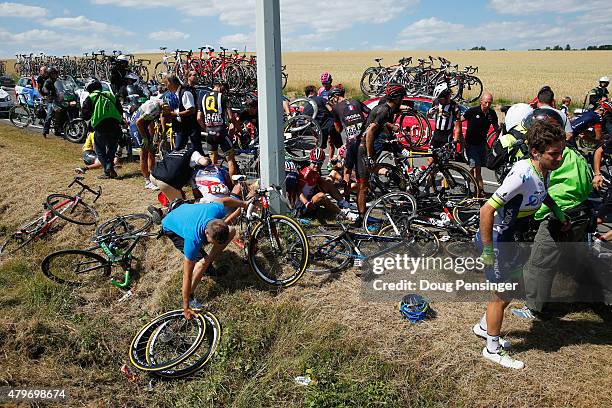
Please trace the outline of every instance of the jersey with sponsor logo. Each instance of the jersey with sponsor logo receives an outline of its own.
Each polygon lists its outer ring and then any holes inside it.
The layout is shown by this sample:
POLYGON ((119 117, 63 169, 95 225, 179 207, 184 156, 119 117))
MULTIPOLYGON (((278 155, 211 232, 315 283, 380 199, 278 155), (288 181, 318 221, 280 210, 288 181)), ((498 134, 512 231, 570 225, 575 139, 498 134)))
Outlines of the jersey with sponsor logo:
POLYGON ((318 184, 320 178, 320 174, 309 166, 308 166, 299 171, 299 186, 302 192, 306 197, 310 199, 314 194, 318 184))
POLYGON ((206 94, 205 94, 201 101, 200 108, 204 115, 204 122, 207 127, 222 127, 227 125, 227 119, 228 99, 220 92, 212 91, 206 94))
POLYGON ((361 133, 364 129, 363 126, 365 122, 365 116, 362 103, 355 100, 345 99, 335 105, 333 109, 333 113, 335 121, 341 124, 345 132, 347 139, 347 143, 352 141, 360 137, 361 133))
POLYGON ((192 183, 193 188, 197 188, 202 195, 200 202, 214 202, 216 198, 228 197, 230 191, 226 184, 226 175, 227 173, 224 168, 213 165, 199 168, 195 171, 192 183))

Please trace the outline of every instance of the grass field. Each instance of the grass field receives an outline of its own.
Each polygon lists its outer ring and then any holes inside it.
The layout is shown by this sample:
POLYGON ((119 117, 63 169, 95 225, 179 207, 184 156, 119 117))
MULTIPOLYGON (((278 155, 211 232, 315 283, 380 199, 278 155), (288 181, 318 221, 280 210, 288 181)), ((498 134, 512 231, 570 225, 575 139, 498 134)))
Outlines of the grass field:
MULTIPOLYGON (((461 66, 471 65, 480 67, 477 75, 481 78, 486 89, 492 92, 495 100, 502 102, 518 102, 532 99, 543 84, 551 85, 559 101, 564 96, 570 96, 573 100, 574 105, 581 105, 586 93, 597 84, 598 78, 604 75, 612 75, 612 51, 485 51, 369 51, 365 52, 349 51, 334 51, 330 52, 298 52, 284 53, 282 62, 286 65, 289 76, 287 92, 301 95, 304 87, 309 84, 319 85, 319 74, 326 69, 333 74, 335 83, 342 83, 347 86, 351 95, 360 94, 359 82, 364 69, 376 64, 373 59, 382 56, 384 65, 393 65, 403 56, 412 56, 414 61, 418 58, 425 58, 429 55, 442 56, 461 66)), ((160 60, 160 54, 142 54, 141 57, 153 60, 153 65, 160 60)), ((9 61, 9 71, 14 63, 9 61)))
MULTIPOLYGON (((136 250, 140 266, 132 298, 118 303, 122 293, 111 285, 71 290, 50 282, 41 274, 39 264, 45 255, 60 248, 87 248, 92 229, 68 224, 16 257, 0 264, 0 386, 29 386, 66 387, 72 399, 66 406, 117 407, 389 407, 609 407, 612 396, 612 325, 587 308, 570 309, 562 320, 533 324, 510 316, 504 324, 503 335, 512 341, 516 356, 527 363, 524 371, 512 371, 486 363, 480 355, 484 341, 471 334, 471 326, 482 316, 484 304, 433 302, 438 317, 413 326, 399 317, 396 302, 372 302, 362 297, 362 281, 349 270, 329 278, 306 275, 298 285, 277 293, 260 285, 234 246, 219 260, 232 266, 228 276, 202 284, 195 294, 219 317, 224 329, 219 352, 197 377, 182 381, 150 383, 146 376, 131 384, 119 372, 121 365, 128 362, 127 348, 137 330, 154 316, 180 306, 181 257, 167 239, 150 239, 136 250), (304 387, 296 385, 292 379, 310 369, 318 383, 304 387)), ((0 174, 6 193, 0 196, 0 240, 19 224, 41 211, 41 204, 48 193, 64 191, 81 159, 81 146, 0 125, 0 174)), ((143 188, 136 163, 127 163, 119 170, 120 180, 98 180, 95 173, 86 175, 88 184, 103 187, 103 195, 95 205, 103 220, 118 214, 146 211, 147 205, 156 203, 155 193, 143 188)))

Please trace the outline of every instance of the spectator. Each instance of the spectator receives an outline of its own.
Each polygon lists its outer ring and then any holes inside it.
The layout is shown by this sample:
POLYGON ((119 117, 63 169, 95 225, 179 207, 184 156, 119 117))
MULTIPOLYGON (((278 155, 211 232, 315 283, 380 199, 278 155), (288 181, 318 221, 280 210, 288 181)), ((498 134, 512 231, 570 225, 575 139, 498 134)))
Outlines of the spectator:
POLYGON ((602 98, 608 98, 609 92, 607 88, 609 84, 610 80, 608 76, 604 76, 599 79, 599 85, 591 90, 588 95, 588 109, 592 110, 599 106, 599 102, 600 102, 602 98))
MULTIPOLYGON (((175 150, 181 150, 186 147, 189 136, 194 132, 194 128, 198 127, 196 119, 195 97, 192 92, 188 87, 184 87, 176 75, 170 74, 163 79, 168 90, 176 95, 178 100, 178 107, 169 113, 172 121, 172 127, 176 143, 175 150)), ((197 145, 192 147, 197 150, 197 145)))
POLYGON ((480 105, 468 109, 463 115, 462 120, 467 120, 467 127, 465 139, 465 148, 471 173, 475 178, 481 192, 484 186, 481 171, 482 166, 486 164, 487 142, 487 136, 492 125, 495 132, 499 134, 499 125, 497 116, 495 112, 491 107, 493 98, 491 93, 484 92, 480 100, 480 105))
POLYGON ((104 174, 99 177, 103 179, 114 178, 118 177, 113 162, 116 154, 118 141, 122 134, 121 124, 122 120, 122 107, 118 100, 111 92, 102 90, 102 84, 96 80, 92 80, 85 86, 90 95, 84 100, 82 108, 82 116, 84 120, 90 120, 92 126, 94 130, 94 148, 98 158, 104 169, 104 174))
POLYGON ((41 91, 48 76, 47 71, 47 67, 43 65, 43 66, 40 67, 39 74, 36 79, 36 86, 37 90, 41 91))
POLYGON ((561 111, 554 108, 554 93, 550 87, 546 86, 539 91, 537 96, 537 100, 536 104, 537 108, 542 109, 549 109, 559 113, 563 120, 562 127, 566 133, 566 140, 571 140, 573 136, 573 132, 571 124, 566 114, 561 111))
POLYGON ((570 106, 571 102, 571 97, 567 96, 562 99, 562 105, 560 106, 560 110, 564 112, 569 119, 571 116, 570 106))
MULTIPOLYGON (((195 86, 198 84, 198 75, 196 71, 193 70, 188 73, 187 84, 188 85, 184 85, 185 90, 188 90, 193 96, 196 103, 196 112, 195 117, 197 122, 197 113, 199 110, 199 94, 195 86)), ((200 126, 195 125, 188 136, 188 137, 193 149, 194 149, 203 155, 204 153, 202 145, 202 137, 201 130, 200 126)))
MULTIPOLYGON (((47 99, 47 115, 44 122, 43 129, 43 137, 46 138, 49 132, 53 118, 54 118, 56 105, 59 103, 58 99, 59 95, 55 86, 55 82, 60 74, 56 69, 51 67, 47 69, 48 79, 47 77, 42 88, 40 91, 41 95, 47 99)), ((61 131, 57 127, 53 130, 56 136, 61 136, 61 131)))

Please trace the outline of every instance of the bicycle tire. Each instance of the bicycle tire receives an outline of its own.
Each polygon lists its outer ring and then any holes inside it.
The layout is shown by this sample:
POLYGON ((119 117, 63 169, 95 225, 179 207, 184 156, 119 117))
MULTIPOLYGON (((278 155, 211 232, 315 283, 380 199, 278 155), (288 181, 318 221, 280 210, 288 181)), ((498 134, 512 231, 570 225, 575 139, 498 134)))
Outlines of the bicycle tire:
MULTIPOLYGON (((449 163, 447 163, 437 169, 437 171, 433 173, 435 190, 437 191, 443 187, 449 186, 453 183, 452 191, 447 188, 445 196, 447 200, 458 202, 468 198, 476 197, 481 193, 474 177, 470 174, 468 170, 461 166, 449 163), (442 178, 440 179, 436 179, 439 174, 442 178), (452 178, 452 183, 448 181, 452 178)), ((428 182, 425 187, 428 188, 432 185, 428 182)))
MULTIPOLYGON (((289 107, 294 107, 294 108, 302 106, 301 104, 309 104, 314 112, 310 116, 313 120, 317 117, 318 111, 318 107, 315 102, 307 98, 297 98, 289 103, 289 107)), ((309 116, 302 113, 303 109, 302 107, 302 111, 297 110, 299 111, 294 116, 302 115, 305 116, 309 116)))
POLYGON ((431 132, 430 122, 419 112, 416 111, 403 113, 399 117, 400 133, 403 141, 407 144, 409 148, 417 148, 428 144, 431 132), (413 117, 416 123, 408 128, 405 126, 410 125, 410 121, 409 117, 413 117), (415 131, 414 127, 416 124, 416 136, 414 135, 415 131), (406 123, 407 120, 409 123, 406 123))
POLYGON ((72 196, 64 194, 52 194, 46 197, 46 208, 50 210, 55 215, 69 222, 81 225, 92 225, 96 223, 98 219, 98 213, 81 199, 76 202, 76 196, 72 196), (59 208, 55 208, 61 200, 65 200, 69 201, 63 204, 59 208), (76 216, 81 212, 85 215, 85 218, 81 219, 76 216), (72 201, 72 204, 67 203, 72 201))
POLYGON ((149 229, 153 223, 152 219, 148 214, 142 213, 132 213, 134 214, 121 215, 113 218, 99 225, 96 230, 95 235, 100 236, 111 234, 117 238, 142 232, 149 229))
POLYGON ((271 215, 267 222, 258 222, 254 227, 249 238, 248 251, 248 259, 250 267, 263 282, 276 287, 288 287, 294 284, 304 275, 309 259, 309 248, 308 241, 300 225, 291 218, 281 215, 271 215), (274 238, 276 246, 282 243, 277 239, 290 232, 293 236, 293 240, 287 243, 285 248, 291 248, 291 254, 287 253, 282 249, 265 250, 267 244, 274 238), (276 269, 279 265, 283 273, 283 267, 290 267, 288 277, 280 277, 276 269), (262 236, 259 234, 265 234, 267 225, 274 236, 262 236), (285 229, 280 230, 279 225, 284 225, 285 229))
POLYGON ((403 228, 399 235, 397 234, 392 225, 388 225, 381 229, 378 236, 393 237, 401 237, 405 242, 406 251, 417 257, 425 258, 432 257, 438 253, 440 248, 440 242, 438 237, 431 231, 419 225, 409 224, 407 227, 403 228))
POLYGON ((457 258, 470 258, 474 259, 478 258, 480 254, 477 249, 473 240, 473 238, 466 236, 457 236, 455 233, 444 245, 444 250, 451 256, 457 258))
POLYGON ((80 143, 84 140, 87 128, 85 120, 79 119, 75 119, 67 122, 64 127, 64 135, 67 140, 73 143, 80 143))
POLYGON ((469 103, 477 101, 481 96, 483 92, 483 86, 482 82, 478 77, 472 76, 468 76, 468 77, 464 85, 462 95, 462 99, 469 103), (464 96, 466 89, 466 85, 468 91, 470 91, 467 97, 464 96), (472 91, 471 87, 475 87, 477 89, 474 91, 472 91))
POLYGON ((131 363, 140 370, 150 372, 165 370, 179 364, 190 357, 200 345, 203 341, 206 328, 206 323, 201 314, 197 313, 195 318, 187 321, 183 316, 183 310, 179 309, 165 313, 151 321, 140 330, 133 339, 130 345, 129 354, 131 363), (154 345, 160 337, 161 330, 174 320, 195 323, 197 326, 197 334, 187 349, 183 350, 178 356, 174 357, 167 361, 159 362, 155 361, 156 356, 152 347, 150 348, 153 336, 157 335, 153 341, 154 345))
POLYGON ((482 198, 470 198, 462 201, 453 208, 452 214, 455 221, 462 225, 468 231, 475 234, 479 227, 480 209, 488 199, 482 198))
POLYGON ((307 116, 299 115, 291 118, 284 124, 284 140, 285 152, 288 158, 292 160, 301 161, 307 159, 311 150, 321 145, 322 132, 319 125, 307 116), (295 123, 297 126, 293 126, 295 123))
POLYGON ((85 283, 91 283, 99 278, 105 280, 111 275, 111 265, 108 260, 100 255, 89 251, 74 249, 68 249, 55 252, 45 257, 41 264, 41 268, 44 275, 55 282, 72 286, 79 286, 85 283), (70 261, 70 257, 79 258, 83 258, 83 260, 78 262, 70 261), (63 266, 68 269, 66 271, 60 270, 63 266), (96 271, 95 275, 88 273, 96 271), (83 277, 79 279, 75 279, 79 276, 83 277))
POLYGON ((26 223, 17 229, 0 247, 0 257, 5 256, 10 256, 25 246, 35 238, 38 234, 43 225, 45 225, 45 221, 43 217, 39 217, 34 220, 26 223))
POLYGON ((369 207, 364 215, 363 228, 368 235, 378 235, 381 230, 387 226, 392 226, 397 222, 408 219, 416 213, 418 208, 416 199, 410 194, 405 192, 393 192, 384 195, 379 198, 369 207))
POLYGON ((9 119, 11 123, 15 126, 19 128, 27 128, 32 122, 32 115, 29 109, 22 105, 17 105, 12 107, 9 111, 9 119))
POLYGON ((307 271, 316 274, 334 273, 347 267, 351 261, 349 254, 354 253, 350 243, 344 239, 336 239, 336 236, 329 234, 314 234, 308 236, 310 252, 309 255, 309 261, 307 271), (324 265, 330 265, 334 265, 330 267, 324 267, 324 265))
POLYGON ((204 339, 199 347, 184 361, 175 365, 171 368, 154 372, 151 374, 164 378, 169 378, 173 379, 186 377, 194 373, 199 370, 207 364, 216 352, 219 346, 222 333, 221 324, 215 315, 208 311, 200 311, 199 314, 206 320, 206 329, 204 335, 204 339))

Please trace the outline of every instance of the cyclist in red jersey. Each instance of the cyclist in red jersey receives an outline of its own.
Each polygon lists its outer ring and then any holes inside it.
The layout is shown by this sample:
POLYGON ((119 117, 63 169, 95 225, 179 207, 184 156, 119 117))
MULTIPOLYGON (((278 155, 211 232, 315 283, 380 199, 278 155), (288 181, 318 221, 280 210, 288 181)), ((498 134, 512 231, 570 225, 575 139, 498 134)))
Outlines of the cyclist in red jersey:
POLYGON ((331 74, 326 71, 321 74, 320 78, 322 86, 318 89, 317 95, 327 100, 329 99, 329 93, 332 87, 332 83, 333 79, 331 74))

